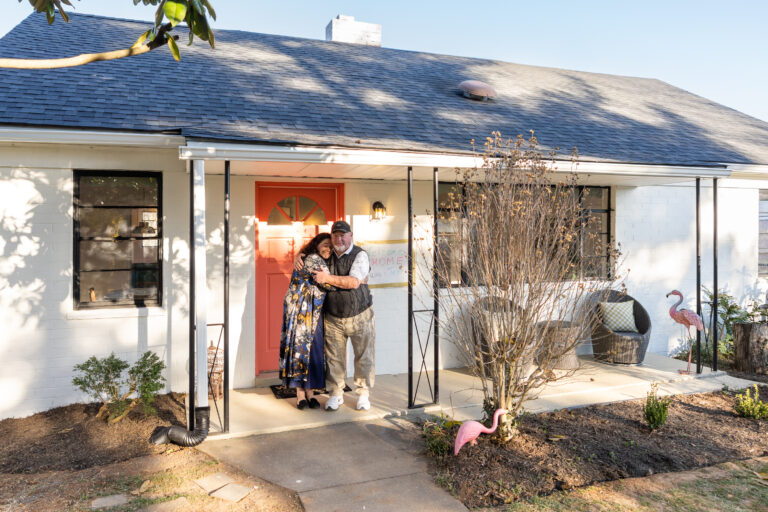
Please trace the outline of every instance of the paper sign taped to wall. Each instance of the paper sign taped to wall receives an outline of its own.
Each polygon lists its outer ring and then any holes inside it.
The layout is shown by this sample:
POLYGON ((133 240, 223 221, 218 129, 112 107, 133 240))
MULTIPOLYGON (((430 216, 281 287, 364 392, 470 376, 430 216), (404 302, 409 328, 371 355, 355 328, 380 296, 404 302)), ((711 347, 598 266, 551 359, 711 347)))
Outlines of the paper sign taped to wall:
POLYGON ((407 240, 383 240, 377 241, 360 242, 360 246, 368 253, 371 266, 371 271, 369 277, 369 287, 374 288, 407 286, 408 276, 408 245, 407 240))

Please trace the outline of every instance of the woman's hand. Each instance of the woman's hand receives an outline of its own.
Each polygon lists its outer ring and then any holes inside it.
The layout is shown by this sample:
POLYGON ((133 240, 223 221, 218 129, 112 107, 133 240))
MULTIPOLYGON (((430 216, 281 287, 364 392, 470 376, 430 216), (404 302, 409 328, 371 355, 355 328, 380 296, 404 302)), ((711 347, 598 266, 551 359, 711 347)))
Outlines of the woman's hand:
POLYGON ((306 255, 303 253, 298 253, 294 260, 294 269, 297 271, 301 271, 304 267, 304 259, 306 255))
POLYGON ((328 284, 329 279, 332 275, 323 270, 316 271, 313 275, 314 280, 319 284, 328 284))

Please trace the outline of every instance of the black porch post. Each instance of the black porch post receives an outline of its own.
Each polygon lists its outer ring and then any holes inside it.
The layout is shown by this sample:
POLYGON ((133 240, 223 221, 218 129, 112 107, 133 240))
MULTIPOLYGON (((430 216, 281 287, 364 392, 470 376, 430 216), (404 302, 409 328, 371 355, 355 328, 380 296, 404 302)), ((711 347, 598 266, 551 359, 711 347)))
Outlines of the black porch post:
POLYGON ((439 403, 439 297, 438 264, 439 228, 438 218, 439 208, 438 200, 439 194, 439 180, 438 169, 436 166, 433 170, 433 217, 434 224, 433 228, 434 232, 433 253, 433 284, 434 306, 434 333, 433 337, 434 347, 434 390, 433 403, 439 403))
MULTIPOLYGON (((701 300, 701 236, 700 203, 700 178, 696 178, 696 289, 697 293, 696 298, 696 312, 702 319, 701 300)), ((696 330, 696 357, 697 365, 696 370, 697 374, 702 373, 701 354, 701 330, 696 330)))
POLYGON ((414 408, 413 385, 413 323, 412 319, 413 311, 413 215, 413 169, 410 165, 407 169, 408 218, 408 408, 414 408))
POLYGON ((713 371, 718 370, 718 303, 718 198, 717 194, 718 188, 718 179, 714 177, 713 182, 713 273, 713 301, 714 329, 712 329, 713 371))
POLYGON ((223 368, 224 418, 223 432, 229 432, 229 383, 230 379, 229 370, 229 360, 230 356, 229 352, 230 316, 229 304, 230 286, 230 160, 225 161, 224 192, 225 197, 224 204, 224 312, 224 364, 223 368))
POLYGON ((188 417, 188 422, 187 429, 192 432, 195 427, 195 311, 195 236, 194 213, 194 171, 193 173, 194 160, 190 160, 189 165, 189 212, 190 216, 189 221, 190 234, 189 241, 189 340, 189 353, 188 360, 189 364, 188 417))

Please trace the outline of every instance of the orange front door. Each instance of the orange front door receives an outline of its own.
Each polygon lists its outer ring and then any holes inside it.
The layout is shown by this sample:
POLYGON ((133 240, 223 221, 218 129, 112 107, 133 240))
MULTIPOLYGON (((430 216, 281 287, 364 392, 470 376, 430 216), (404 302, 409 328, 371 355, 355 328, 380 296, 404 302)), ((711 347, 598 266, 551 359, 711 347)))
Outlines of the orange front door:
POLYGON ((256 291, 255 298, 256 356, 255 367, 257 376, 260 372, 278 370, 278 363, 284 298, 293 268, 293 259, 302 246, 318 233, 330 231, 331 222, 343 217, 343 184, 272 183, 256 182, 256 291))

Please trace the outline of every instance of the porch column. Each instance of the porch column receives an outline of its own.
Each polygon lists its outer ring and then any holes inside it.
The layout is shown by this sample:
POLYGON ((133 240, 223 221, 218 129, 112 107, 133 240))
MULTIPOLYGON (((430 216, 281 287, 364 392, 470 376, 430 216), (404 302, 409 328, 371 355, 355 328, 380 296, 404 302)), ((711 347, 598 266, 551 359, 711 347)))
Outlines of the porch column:
POLYGON ((195 326, 195 342, 196 350, 195 371, 196 375, 195 398, 194 407, 208 407, 207 345, 207 292, 206 269, 206 233, 205 218, 206 214, 205 195, 205 173, 203 160, 194 160, 192 168, 193 200, 193 243, 191 249, 194 254, 193 280, 194 307, 189 314, 194 316, 195 326))
POLYGON ((413 167, 409 166, 407 170, 408 222, 408 332, 408 408, 415 408, 415 403, 413 392, 413 286, 414 282, 413 277, 413 181, 413 167))
POLYGON ((714 177, 713 182, 713 299, 714 329, 712 329, 712 340, 713 360, 712 371, 718 371, 718 317, 717 313, 718 309, 718 194, 718 179, 714 177))
MULTIPOLYGON (((696 300, 696 312, 699 317, 703 319, 701 307, 701 232, 700 209, 700 178, 696 178, 696 289, 697 293, 696 300)), ((696 374, 702 373, 701 354, 701 331, 696 330, 696 357, 697 364, 696 374)))

